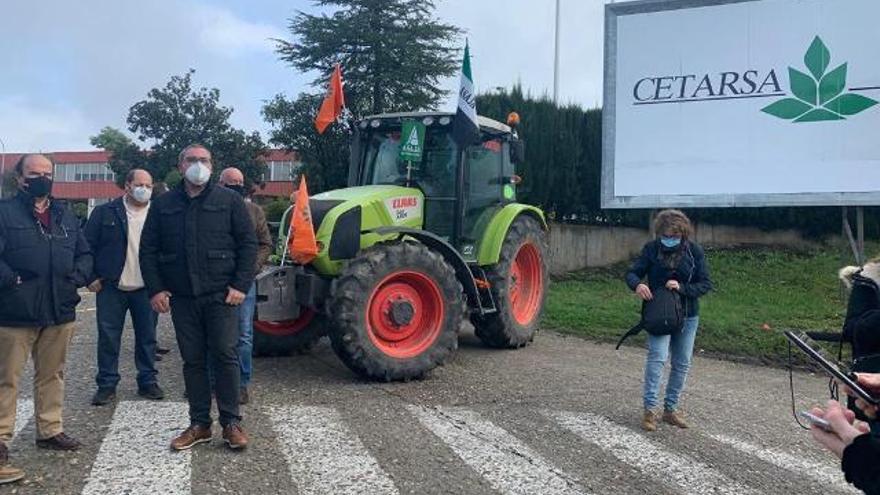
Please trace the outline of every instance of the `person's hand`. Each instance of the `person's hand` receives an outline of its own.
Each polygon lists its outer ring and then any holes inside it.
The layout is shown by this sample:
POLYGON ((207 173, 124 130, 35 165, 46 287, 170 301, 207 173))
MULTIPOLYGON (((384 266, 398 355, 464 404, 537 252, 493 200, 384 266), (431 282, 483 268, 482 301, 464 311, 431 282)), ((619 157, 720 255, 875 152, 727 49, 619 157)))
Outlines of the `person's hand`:
POLYGON ((227 296, 224 302, 229 305, 236 306, 240 305, 245 300, 246 294, 231 287, 229 287, 227 296))
POLYGON ((639 298, 645 301, 653 300, 653 295, 649 287, 646 284, 642 283, 636 287, 635 292, 639 298))
POLYGON ((168 313, 170 310, 170 298, 171 294, 167 291, 163 291, 156 294, 152 297, 150 302, 152 309, 158 313, 168 313))
MULTIPOLYGON (((856 373, 857 381, 861 387, 874 396, 880 395, 880 374, 874 373, 856 373)), ((856 398, 855 405, 869 418, 876 419, 880 410, 880 406, 872 405, 860 398, 851 390, 847 387, 843 386, 844 394, 856 398)))
POLYGON ((853 423, 856 416, 851 410, 845 409, 836 401, 829 400, 825 411, 817 407, 810 412, 815 415, 828 421, 833 431, 827 432, 815 425, 811 427, 811 432, 814 439, 838 457, 842 458, 844 450, 853 442, 855 438, 870 431, 866 425, 859 423, 857 428, 853 423))
POLYGON ((87 286, 88 290, 94 293, 99 293, 102 289, 102 283, 101 279, 96 279, 96 280, 87 286))
POLYGON ((679 291, 680 289, 680 285, 678 281, 672 280, 670 280, 666 283, 665 287, 670 290, 675 291, 679 291))

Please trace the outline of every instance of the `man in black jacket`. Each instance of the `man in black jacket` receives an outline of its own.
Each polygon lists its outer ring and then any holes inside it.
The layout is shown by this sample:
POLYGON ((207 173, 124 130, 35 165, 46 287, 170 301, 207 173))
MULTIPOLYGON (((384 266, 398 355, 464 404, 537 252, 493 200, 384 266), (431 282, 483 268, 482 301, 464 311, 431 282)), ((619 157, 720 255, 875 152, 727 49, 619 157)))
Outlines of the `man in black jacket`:
POLYGON ((170 310, 184 366, 184 377, 190 409, 190 426, 170 443, 173 450, 186 450, 199 443, 211 441, 211 390, 207 367, 208 352, 215 364, 215 390, 224 440, 230 448, 239 449, 247 445, 248 439, 241 427, 238 401, 240 377, 237 346, 239 337, 237 311, 253 281, 257 242, 252 223, 241 196, 231 190, 210 184, 212 168, 211 154, 204 146, 195 144, 186 147, 180 154, 178 168, 184 179, 179 186, 156 199, 151 206, 142 235, 140 252, 141 268, 153 308, 162 314, 170 310))
POLYGON ((22 156, 15 167, 20 192, 13 198, 0 201, 0 484, 18 480, 25 476, 21 471, 7 465, 7 444, 13 437, 18 390, 18 381, 29 357, 33 356, 35 372, 33 383, 36 412, 37 447, 58 450, 77 450, 81 444, 63 432, 62 411, 64 392, 64 366, 68 347, 74 331, 75 309, 80 300, 76 288, 84 286, 92 270, 92 257, 78 220, 65 204, 50 197, 54 163, 47 157, 36 153, 22 156))
POLYGON ((95 273, 88 288, 96 294, 98 335, 97 344, 98 371, 96 376, 97 390, 92 399, 92 405, 104 405, 114 400, 117 385, 120 379, 118 368, 120 348, 126 313, 130 313, 135 337, 135 362, 137 370, 138 394, 152 400, 161 400, 165 395, 157 383, 156 356, 156 331, 157 315, 152 309, 140 268, 139 249, 142 230, 150 207, 154 179, 146 170, 132 169, 126 176, 125 195, 94 209, 86 226, 86 237, 95 255, 95 273))

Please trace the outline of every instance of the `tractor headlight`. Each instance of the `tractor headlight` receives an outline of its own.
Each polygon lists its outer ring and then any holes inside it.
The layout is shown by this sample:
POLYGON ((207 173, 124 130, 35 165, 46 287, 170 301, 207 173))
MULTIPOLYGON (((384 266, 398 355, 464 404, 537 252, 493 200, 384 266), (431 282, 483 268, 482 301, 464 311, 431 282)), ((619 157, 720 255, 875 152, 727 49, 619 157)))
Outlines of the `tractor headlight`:
POLYGON ((444 126, 450 124, 451 120, 452 119, 448 116, 444 116, 439 119, 439 124, 444 126))
POLYGON ((422 122, 425 126, 429 126, 433 124, 434 122, 434 118, 430 116, 423 118, 422 122))
POLYGON ((381 121, 377 119, 375 119, 370 122, 370 126, 373 128, 377 128, 381 125, 381 121))

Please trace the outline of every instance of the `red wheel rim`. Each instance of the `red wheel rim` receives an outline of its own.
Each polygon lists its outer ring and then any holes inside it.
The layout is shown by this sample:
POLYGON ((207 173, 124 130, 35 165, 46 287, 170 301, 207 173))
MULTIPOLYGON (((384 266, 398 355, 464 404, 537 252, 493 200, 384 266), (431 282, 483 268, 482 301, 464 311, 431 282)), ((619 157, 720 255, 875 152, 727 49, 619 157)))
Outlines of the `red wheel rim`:
POLYGON ((280 337, 295 335, 301 331, 312 322, 316 314, 315 310, 310 308, 305 308, 297 319, 280 321, 268 321, 254 320, 254 329, 265 334, 280 337))
POLYGON ((388 356, 405 359, 417 356, 426 350, 435 342, 441 331, 445 312, 445 306, 441 291, 436 282, 425 274, 411 271, 401 271, 389 275, 378 284, 369 297, 366 312, 367 333, 370 339, 377 348, 388 356))
POLYGON ((509 297, 514 319, 521 325, 529 325, 534 319, 539 311, 543 293, 543 268, 540 253, 537 247, 530 242, 522 245, 517 253, 511 268, 509 297))

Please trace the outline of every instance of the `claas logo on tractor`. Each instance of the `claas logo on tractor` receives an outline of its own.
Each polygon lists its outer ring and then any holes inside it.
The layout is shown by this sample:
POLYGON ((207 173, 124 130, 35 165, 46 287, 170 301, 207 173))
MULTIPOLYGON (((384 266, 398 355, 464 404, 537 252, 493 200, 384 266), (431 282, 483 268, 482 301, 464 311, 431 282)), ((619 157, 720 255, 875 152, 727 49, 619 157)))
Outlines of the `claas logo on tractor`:
POLYGON ((322 336, 328 336, 334 351, 349 368, 363 376, 384 381, 417 379, 452 357, 457 347, 459 333, 471 329, 488 347, 519 348, 531 342, 539 328, 547 290, 547 227, 542 210, 516 201, 517 165, 523 158, 523 144, 516 132, 519 116, 512 113, 506 124, 478 116, 479 136, 461 144, 453 133, 456 115, 441 113, 397 113, 372 116, 356 122, 352 139, 348 187, 308 197, 304 182, 279 228, 280 263, 263 270, 257 281, 257 307, 254 342, 256 355, 286 355, 307 350, 322 336), (306 262, 299 255, 300 229, 313 234, 315 255, 306 262), (403 129, 409 130, 411 139, 401 139, 403 129))

